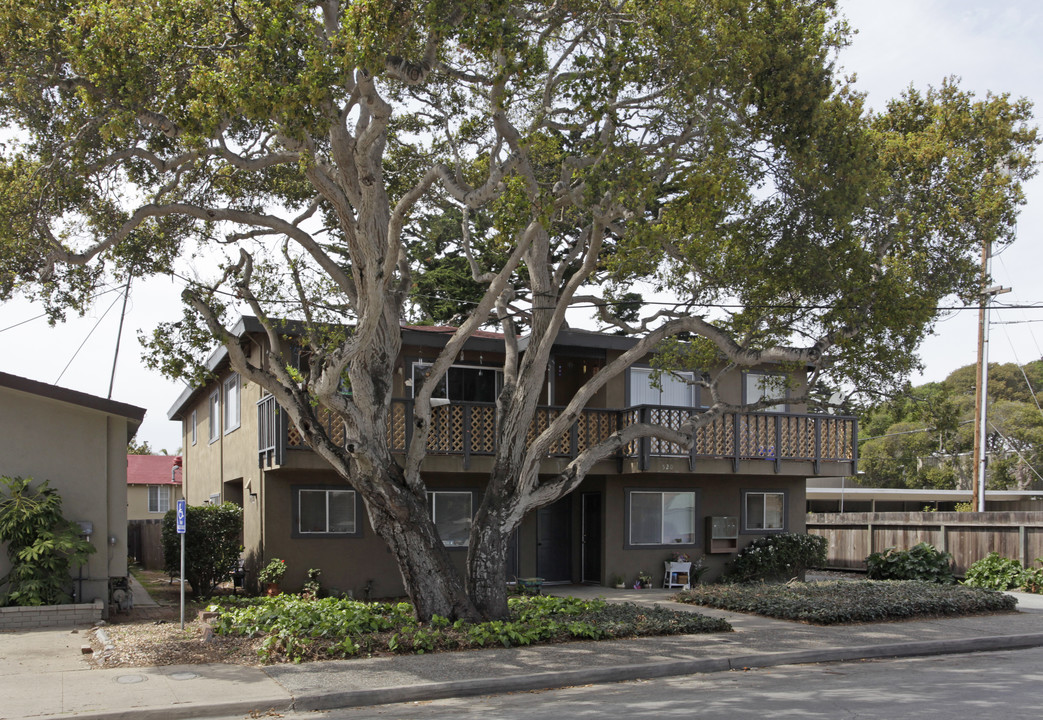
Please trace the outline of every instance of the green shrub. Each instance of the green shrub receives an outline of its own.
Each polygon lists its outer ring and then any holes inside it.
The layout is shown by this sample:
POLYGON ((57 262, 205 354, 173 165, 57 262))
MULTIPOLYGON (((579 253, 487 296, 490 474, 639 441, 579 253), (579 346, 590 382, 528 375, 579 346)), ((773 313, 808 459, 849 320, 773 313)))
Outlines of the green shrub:
POLYGON ((736 582, 748 582, 788 580, 803 574, 808 568, 825 564, 827 541, 823 537, 805 534, 791 533, 781 533, 758 538, 742 549, 731 564, 727 579, 736 582))
POLYGON ((964 585, 1002 591, 1021 587, 1023 583, 1024 569, 1018 560, 1004 558, 994 551, 972 564, 968 569, 965 576, 964 585))
MULTIPOLYGON (((186 511, 185 556, 185 578, 191 586, 193 597, 208 596, 220 582, 225 581, 237 564, 242 550, 239 540, 241 529, 242 509, 233 503, 227 502, 219 505, 187 506, 186 511)), ((176 510, 170 510, 163 519, 162 540, 166 570, 172 573, 180 573, 180 539, 176 529, 176 510)))
POLYGON ((1014 610, 1017 602, 1013 597, 991 590, 916 581, 879 582, 875 581, 813 583, 701 585, 678 594, 679 601, 733 611, 754 613, 766 616, 825 625, 942 616, 964 615, 1014 610))
POLYGON ((472 624, 435 617, 429 623, 419 624, 409 603, 367 603, 344 599, 309 599, 304 596, 282 595, 270 598, 231 598, 209 607, 221 613, 214 622, 215 633, 262 637, 259 653, 264 662, 292 661, 341 657, 378 652, 414 653, 496 646, 512 647, 544 642, 731 631, 731 626, 724 620, 655 606, 651 608, 628 604, 610 604, 601 599, 586 601, 568 597, 528 596, 509 599, 509 619, 472 624))
POLYGON ((6 542, 11 571, 0 580, 0 587, 7 587, 6 592, 0 594, 0 605, 35 606, 60 604, 72 600, 69 591, 71 583, 70 569, 84 564, 96 548, 81 537, 81 527, 63 518, 60 495, 44 481, 33 489, 32 478, 14 478, 3 476, 0 480, 6 491, 0 495, 0 542, 6 542))
POLYGON ((883 580, 915 580, 948 584, 952 584, 956 582, 952 572, 952 557, 948 552, 940 551, 927 543, 920 543, 908 550, 899 550, 893 547, 886 549, 882 552, 873 553, 866 558, 868 579, 883 580))

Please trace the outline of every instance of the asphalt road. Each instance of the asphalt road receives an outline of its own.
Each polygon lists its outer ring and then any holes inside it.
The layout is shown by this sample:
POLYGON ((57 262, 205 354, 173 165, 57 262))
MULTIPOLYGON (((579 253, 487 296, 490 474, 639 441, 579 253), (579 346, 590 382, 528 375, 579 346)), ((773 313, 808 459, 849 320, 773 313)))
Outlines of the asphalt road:
POLYGON ((329 711, 323 720, 439 718, 515 718, 527 720, 552 720, 622 716, 628 718, 720 718, 730 720, 753 717, 837 720, 876 718, 1029 718, 1037 720, 1043 715, 1043 649, 892 660, 782 667, 544 691, 329 711))

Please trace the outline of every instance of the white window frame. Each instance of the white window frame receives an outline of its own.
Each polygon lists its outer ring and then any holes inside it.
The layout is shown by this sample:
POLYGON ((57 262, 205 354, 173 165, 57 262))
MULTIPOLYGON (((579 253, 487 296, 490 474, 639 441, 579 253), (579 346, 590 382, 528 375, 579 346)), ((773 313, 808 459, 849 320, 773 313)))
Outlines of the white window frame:
POLYGON ((293 536, 298 537, 360 537, 359 518, 359 498, 355 490, 335 487, 297 487, 293 489, 295 516, 293 520, 293 536), (301 526, 301 494, 306 493, 320 493, 324 494, 325 518, 325 530, 320 531, 304 530, 301 526), (352 506, 351 529, 342 531, 330 531, 330 505, 331 495, 336 493, 344 493, 350 495, 352 499, 352 506))
POLYGON ((224 408, 224 418, 223 427, 226 435, 241 427, 241 392, 240 377, 238 373, 234 373, 223 382, 224 408))
POLYGON ((197 422, 198 424, 197 410, 192 410, 190 418, 190 436, 192 445, 197 445, 197 422))
POLYGON ((218 440, 220 436, 221 418, 221 396, 220 389, 216 389, 209 394, 208 405, 209 422, 208 433, 209 442, 212 443, 218 440))
POLYGON ((694 385, 695 373, 690 371, 661 371, 661 376, 669 378, 672 382, 679 382, 684 381, 688 383, 687 388, 689 396, 684 404, 680 405, 663 403, 662 399, 663 387, 654 387, 652 383, 652 376, 655 370, 649 367, 631 367, 629 371, 629 402, 630 406, 645 405, 653 405, 667 407, 699 407, 699 388, 694 385), (658 400, 652 403, 638 402, 635 398, 639 383, 642 388, 647 388, 653 391, 657 391, 658 400))
POLYGON ((784 532, 787 526, 787 492, 780 490, 744 490, 742 496, 743 532, 753 534, 763 533, 784 532), (780 496, 782 507, 780 517, 780 523, 769 527, 767 520, 767 498, 770 494, 780 496), (756 527, 752 525, 749 509, 749 500, 758 496, 760 497, 759 517, 760 527, 756 527))
POLYGON ((171 490, 170 486, 152 485, 147 486, 148 498, 148 513, 162 513, 164 514, 170 510, 171 490))
POLYGON ((437 500, 440 495, 466 495, 468 500, 468 532, 465 538, 462 542, 452 542, 442 539, 443 545, 449 548, 466 548, 469 544, 470 523, 473 518, 474 508, 474 501, 473 492, 469 490, 436 490, 427 492, 428 506, 429 514, 433 523, 437 526, 439 521, 437 510, 438 504, 437 500))
MULTIPOLYGON (((745 406, 757 402, 767 396, 763 383, 763 379, 770 378, 776 378, 784 384, 787 377, 781 373, 776 373, 756 371, 745 371, 742 375, 742 401, 745 406), (756 383, 760 381, 759 385, 755 384, 751 386, 751 382, 756 383)), ((788 412, 788 405, 789 391, 787 387, 782 387, 782 396, 768 396, 774 399, 782 399, 787 402, 760 409, 761 412, 783 413, 788 412)))
POLYGON ((699 495, 694 489, 682 488, 668 489, 630 489, 626 491, 626 547, 637 548, 668 546, 672 547, 683 546, 689 547, 694 546, 698 543, 697 523, 699 495), (635 542, 633 537, 634 529, 634 515, 632 503, 634 495, 660 495, 660 528, 658 542, 635 542), (691 521, 690 532, 685 534, 690 535, 690 540, 686 542, 675 542, 666 531, 668 514, 665 506, 667 495, 684 494, 691 495, 691 521))

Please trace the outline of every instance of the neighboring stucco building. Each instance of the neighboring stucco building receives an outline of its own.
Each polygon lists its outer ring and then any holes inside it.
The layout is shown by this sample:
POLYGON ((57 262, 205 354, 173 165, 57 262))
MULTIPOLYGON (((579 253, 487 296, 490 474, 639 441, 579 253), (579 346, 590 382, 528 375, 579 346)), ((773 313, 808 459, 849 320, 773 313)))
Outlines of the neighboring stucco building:
POLYGON ((168 510, 174 507, 177 501, 183 497, 182 488, 181 456, 145 455, 127 455, 127 515, 129 521, 161 521, 168 510))
MULTIPOLYGON (((143 420, 145 409, 0 372, 0 475, 30 477, 38 481, 46 480, 61 496, 64 517, 82 524, 89 540, 96 549, 82 571, 73 576, 73 588, 79 599, 87 603, 99 598, 108 604, 110 578, 127 578, 127 446, 143 420)), ((0 552, 0 577, 10 570, 6 552, 0 552)))
MULTIPOLYGON (((617 573, 631 581, 641 570, 661 579, 663 563, 675 551, 705 557, 713 578, 738 549, 760 534, 804 530, 806 477, 855 473, 856 419, 805 413, 802 407, 783 405, 773 412, 731 414, 700 430, 690 453, 653 438, 640 441, 616 457, 598 464, 575 492, 525 519, 512 544, 509 573, 560 582, 608 584, 617 573)), ((217 382, 185 391, 167 415, 183 425, 184 488, 189 504, 228 501, 244 506, 243 535, 248 574, 274 556, 287 561, 286 588, 300 587, 309 568, 321 568, 324 585, 359 596, 396 596, 403 593, 398 571, 386 546, 369 526, 360 497, 302 442, 270 396, 230 371, 223 349, 209 361, 217 382)), ((503 336, 482 332, 471 338, 438 392, 428 455, 422 465, 435 523, 452 556, 463 566, 469 526, 491 466, 497 396, 504 349, 503 336)), ((664 377, 657 388, 647 358, 603 387, 544 463, 548 474, 564 467, 577 450, 631 422, 644 421, 676 425, 702 407, 697 389, 682 380, 664 377)), ((561 333, 550 365, 544 403, 534 421, 534 433, 593 375, 634 344, 630 338, 567 329, 561 333)), ((405 327, 395 380, 389 429, 393 451, 403 452, 409 440, 412 392, 454 328, 405 327)), ((726 400, 753 402, 762 390, 766 371, 734 374, 720 385, 726 400)), ((257 320, 245 317, 233 330, 256 362, 266 341, 257 320)))

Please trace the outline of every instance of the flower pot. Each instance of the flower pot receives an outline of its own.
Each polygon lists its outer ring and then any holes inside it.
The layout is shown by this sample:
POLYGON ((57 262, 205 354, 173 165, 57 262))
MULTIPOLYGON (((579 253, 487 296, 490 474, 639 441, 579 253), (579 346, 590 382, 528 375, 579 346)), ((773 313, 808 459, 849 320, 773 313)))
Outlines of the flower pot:
POLYGON ((281 594, 281 589, 278 583, 273 582, 268 584, 266 594, 271 597, 277 596, 281 594))

